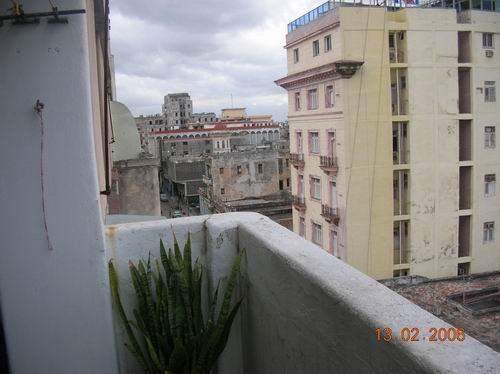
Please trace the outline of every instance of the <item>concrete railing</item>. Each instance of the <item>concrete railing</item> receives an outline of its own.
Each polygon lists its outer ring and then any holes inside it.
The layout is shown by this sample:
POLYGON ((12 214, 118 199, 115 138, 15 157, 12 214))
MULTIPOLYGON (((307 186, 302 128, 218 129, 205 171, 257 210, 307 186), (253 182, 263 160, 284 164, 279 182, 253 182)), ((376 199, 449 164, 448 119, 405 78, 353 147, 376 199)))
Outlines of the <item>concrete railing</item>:
MULTIPOLYGON (((207 269, 207 290, 227 275, 237 250, 246 250, 241 274, 239 293, 244 295, 244 302, 233 328, 229 342, 218 364, 218 374, 235 373, 255 374, 278 373, 416 373, 431 372, 454 373, 495 373, 500 366, 500 354, 468 336, 461 342, 402 341, 400 331, 404 328, 420 328, 420 338, 427 335, 430 328, 450 327, 448 324, 320 249, 316 246, 265 217, 254 213, 230 213, 225 214, 111 226, 107 227, 108 258, 113 258, 120 274, 126 307, 130 309, 133 291, 128 276, 127 263, 129 259, 136 260, 149 254, 158 255, 160 237, 167 243, 171 242, 173 229, 182 245, 189 231, 192 236, 193 258, 198 257, 207 269), (377 341, 375 329, 390 327, 393 332, 391 343, 377 341)), ((122 373, 137 373, 135 365, 124 349, 122 337, 118 332, 117 341, 122 373)))

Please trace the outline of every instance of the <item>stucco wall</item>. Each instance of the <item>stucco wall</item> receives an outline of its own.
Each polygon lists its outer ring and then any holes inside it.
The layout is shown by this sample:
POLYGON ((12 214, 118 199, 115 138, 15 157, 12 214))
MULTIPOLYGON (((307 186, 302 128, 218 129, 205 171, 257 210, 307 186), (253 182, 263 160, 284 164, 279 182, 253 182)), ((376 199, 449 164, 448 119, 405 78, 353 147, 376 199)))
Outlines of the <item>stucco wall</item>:
POLYGON ((161 215, 159 193, 159 181, 158 176, 159 160, 155 159, 139 159, 137 160, 126 160, 114 163, 114 167, 118 175, 118 197, 120 204, 120 208, 118 212, 111 212, 114 214, 150 215, 158 216, 161 215))
POLYGON ((210 165, 211 169, 213 194, 219 197, 225 201, 230 201, 253 197, 262 197, 279 193, 279 180, 280 176, 278 172, 278 151, 272 150, 256 150, 258 151, 233 152, 226 154, 212 155, 210 165), (259 172, 259 165, 262 165, 262 172, 259 172), (240 167, 240 174, 238 174, 238 167, 240 167), (224 194, 220 191, 224 188, 224 194))
MULTIPOLYGON (((232 373, 329 373, 333 372, 372 373, 426 373, 430 372, 463 373, 495 373, 500 365, 500 355, 467 335, 464 342, 444 342, 437 344, 422 340, 415 342, 402 342, 396 332, 391 344, 376 341, 375 328, 389 327, 396 331, 409 326, 418 326, 423 333, 432 327, 450 327, 446 323, 423 310, 367 276, 320 250, 314 245, 268 219, 255 213, 230 213, 153 222, 108 226, 108 257, 114 260, 120 275, 122 291, 125 295, 125 303, 130 309, 132 289, 128 276, 128 260, 147 256, 150 251, 154 257, 158 255, 160 238, 171 244, 173 230, 182 244, 186 239, 187 232, 191 232, 193 253, 207 268, 206 288, 211 291, 219 280, 227 275, 237 250, 245 250, 238 293, 245 298, 238 318, 234 323, 229 343, 218 364, 218 374, 232 373)), ((120 351, 123 373, 133 373, 134 364, 122 345, 120 351)))
MULTIPOLYGON (((42 374, 65 373, 118 373, 104 255, 104 240, 98 181, 94 126, 99 111, 91 97, 91 74, 94 70, 96 51, 89 51, 89 40, 94 31, 87 28, 94 16, 93 10, 88 8, 88 13, 70 16, 68 25, 48 24, 46 17, 36 25, 13 26, 6 20, 0 30, 0 43, 2 50, 0 60, 0 106, 1 118, 0 157, 4 160, 0 182, 0 287, 2 316, 12 374, 36 373, 42 374), (41 121, 33 109, 37 98, 43 102, 44 154, 41 160, 41 121), (42 200, 45 201, 46 220, 51 249, 44 228, 42 200), (44 196, 41 189, 41 161, 44 167, 44 196)), ((50 8, 47 2, 29 0, 22 2, 25 12, 46 12, 50 8)), ((87 2, 80 0, 64 1, 63 9, 87 9, 87 2)), ((10 1, 0 0, 0 10, 13 6, 10 1)))

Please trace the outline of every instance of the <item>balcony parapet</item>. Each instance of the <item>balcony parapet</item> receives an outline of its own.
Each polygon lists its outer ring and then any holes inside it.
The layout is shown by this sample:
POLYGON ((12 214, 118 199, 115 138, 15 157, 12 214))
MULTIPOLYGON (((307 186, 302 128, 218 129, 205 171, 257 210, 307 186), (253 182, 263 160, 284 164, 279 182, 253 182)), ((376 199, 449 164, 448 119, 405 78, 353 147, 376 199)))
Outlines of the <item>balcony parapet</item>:
POLYGON ((304 154, 302 153, 290 153, 290 161, 293 166, 297 168, 303 168, 305 163, 304 158, 304 154))
POLYGON ((322 204, 321 207, 321 214, 327 222, 334 223, 332 224, 338 225, 340 218, 338 212, 338 208, 333 208, 329 206, 326 204, 322 204))
POLYGON ((324 171, 329 174, 336 175, 338 171, 338 168, 337 157, 329 156, 320 156, 320 168, 324 171))
MULTIPOLYGON (((173 230, 182 246, 190 231, 193 259, 198 258, 205 268, 206 289, 212 292, 218 281, 226 276, 238 251, 245 249, 239 289, 244 291, 244 300, 230 335, 228 344, 217 365, 219 374, 240 373, 280 373, 289 372, 300 373, 317 372, 390 373, 417 372, 480 373, 497 372, 500 365, 500 354, 467 335, 465 340, 460 343, 447 341, 436 344, 426 341, 403 342, 400 338, 402 328, 417 326, 422 334, 432 328, 450 328, 450 325, 412 303, 383 285, 322 250, 315 245, 264 216, 254 213, 228 213, 222 214, 107 226, 107 259, 112 258, 119 276, 124 306, 128 314, 132 312, 134 291, 129 280, 128 260, 159 256, 159 238, 163 239, 167 247, 171 246, 173 230), (377 342, 375 328, 391 328, 393 332, 391 343, 377 342)), ((123 331, 117 327, 116 331, 118 355, 122 372, 132 373, 137 366, 131 355, 123 345, 123 331)))
POLYGON ((305 211, 306 209, 305 197, 303 196, 296 196, 295 194, 292 198, 292 203, 295 208, 300 211, 305 211))

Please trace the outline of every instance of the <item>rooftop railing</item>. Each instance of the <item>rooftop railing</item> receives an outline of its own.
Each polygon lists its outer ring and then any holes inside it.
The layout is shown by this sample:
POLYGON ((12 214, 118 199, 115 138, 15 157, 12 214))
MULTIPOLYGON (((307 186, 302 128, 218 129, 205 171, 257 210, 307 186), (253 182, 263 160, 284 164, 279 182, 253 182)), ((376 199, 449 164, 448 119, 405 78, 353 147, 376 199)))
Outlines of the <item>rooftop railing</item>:
POLYGON ((328 1, 293 21, 288 24, 288 32, 295 31, 298 27, 303 26, 317 19, 325 14, 334 8, 334 1, 328 1))

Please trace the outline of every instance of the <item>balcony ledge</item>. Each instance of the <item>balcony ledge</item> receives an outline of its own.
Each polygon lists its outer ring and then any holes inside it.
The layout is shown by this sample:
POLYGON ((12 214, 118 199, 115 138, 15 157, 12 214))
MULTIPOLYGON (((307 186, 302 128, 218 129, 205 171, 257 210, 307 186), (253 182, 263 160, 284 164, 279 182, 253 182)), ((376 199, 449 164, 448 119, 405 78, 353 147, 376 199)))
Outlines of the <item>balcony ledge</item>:
MULTIPOLYGON (((398 332, 405 327, 418 327, 422 333, 432 328, 449 327, 449 325, 372 279, 318 248, 313 244, 267 218, 255 213, 227 213, 217 215, 180 218, 169 220, 121 224, 107 227, 107 258, 113 258, 120 276, 125 307, 130 311, 132 286, 123 280, 128 279, 128 261, 146 257, 150 253, 157 257, 160 237, 168 244, 172 239, 172 229, 182 244, 186 240, 187 231, 191 233, 193 257, 198 257, 206 268, 207 285, 213 285, 226 275, 238 250, 245 249, 246 253, 241 273, 240 290, 246 297, 233 328, 228 345, 218 362, 217 373, 327 373, 334 372, 377 373, 399 372, 495 373, 500 365, 500 354, 467 335, 464 342, 402 342, 398 332), (377 342, 374 329, 389 327, 394 331, 392 343, 377 342)), ((123 347, 123 338, 117 328, 117 344, 122 373, 134 373, 135 364, 123 347)))

